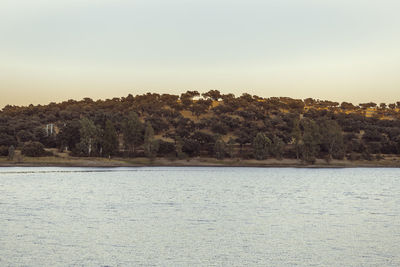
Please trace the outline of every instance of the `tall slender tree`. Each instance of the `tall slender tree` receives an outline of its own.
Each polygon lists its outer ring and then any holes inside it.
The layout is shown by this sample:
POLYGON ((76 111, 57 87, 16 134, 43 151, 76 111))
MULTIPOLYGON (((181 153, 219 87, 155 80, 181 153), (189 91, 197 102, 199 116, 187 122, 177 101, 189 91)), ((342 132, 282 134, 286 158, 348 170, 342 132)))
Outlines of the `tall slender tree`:
POLYGON ((138 115, 134 112, 133 111, 128 114, 128 116, 123 123, 122 129, 124 145, 127 150, 133 153, 134 153, 136 147, 143 143, 143 125, 141 121, 139 120, 138 115))
POLYGON ((225 158, 226 150, 226 145, 222 138, 220 137, 218 137, 215 143, 214 148, 214 154, 217 159, 223 159, 225 158))
POLYGON ((158 141, 154 139, 154 131, 150 123, 148 122, 146 126, 144 137, 144 148, 146 157, 148 157, 153 159, 157 154, 159 147, 159 143, 158 141))
POLYGON ((319 126, 313 121, 309 119, 303 119, 302 121, 302 125, 304 129, 302 138, 301 151, 301 159, 306 162, 309 163, 315 163, 317 155, 320 150, 320 147, 321 139, 319 126))
POLYGON ((327 154, 326 160, 329 162, 334 155, 336 159, 337 158, 343 158, 344 154, 344 144, 343 140, 342 129, 336 121, 323 119, 323 120, 319 121, 320 128, 321 134, 321 146, 327 154))
POLYGON ((257 160, 261 160, 266 159, 270 152, 271 140, 263 134, 264 133, 259 132, 254 139, 253 143, 254 155, 257 160))
POLYGON ((227 145, 227 148, 226 148, 228 156, 231 158, 235 157, 234 156, 234 151, 235 153, 234 148, 235 142, 233 138, 231 138, 233 137, 229 138, 227 145))
POLYGON ((13 160, 14 158, 15 152, 15 148, 12 144, 8 149, 8 160, 13 160))
POLYGON ((296 154, 296 158, 299 159, 300 157, 301 148, 302 140, 302 133, 300 127, 300 121, 297 117, 293 122, 293 127, 291 135, 292 137, 293 143, 295 147, 296 154))
POLYGON ((103 155, 107 156, 111 157, 110 156, 114 155, 118 148, 118 137, 117 133, 113 124, 110 120, 107 120, 105 124, 104 134, 102 139, 103 155))
POLYGON ((99 139, 100 135, 101 137, 100 129, 97 128, 93 121, 85 117, 80 120, 81 129, 80 127, 80 139, 79 148, 80 152, 87 156, 91 156, 102 151, 98 151, 99 139))
POLYGON ((272 139, 271 148, 271 155, 276 158, 278 159, 282 159, 284 148, 284 142, 280 138, 275 135, 274 135, 272 139))

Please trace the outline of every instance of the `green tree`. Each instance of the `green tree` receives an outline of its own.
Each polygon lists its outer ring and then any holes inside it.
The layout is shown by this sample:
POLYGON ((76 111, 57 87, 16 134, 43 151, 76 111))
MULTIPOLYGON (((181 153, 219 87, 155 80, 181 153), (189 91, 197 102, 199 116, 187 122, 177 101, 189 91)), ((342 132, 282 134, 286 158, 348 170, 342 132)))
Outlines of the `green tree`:
POLYGON ((284 148, 285 144, 284 143, 280 138, 275 135, 274 135, 272 139, 271 150, 271 155, 276 158, 278 159, 282 159, 284 148))
POLYGON ((372 160, 372 156, 370 150, 368 146, 363 145, 362 148, 362 152, 361 154, 362 158, 369 161, 372 160))
POLYGON ((291 135, 295 148, 296 154, 296 158, 299 159, 300 157, 301 149, 302 137, 302 133, 300 127, 300 121, 297 117, 293 122, 293 127, 291 135))
POLYGON ((306 162, 309 163, 315 163, 320 147, 320 141, 321 139, 319 126, 313 121, 308 119, 303 119, 302 121, 302 125, 304 130, 303 132, 302 141, 300 145, 301 151, 301 159, 306 162))
POLYGON ((22 130, 18 132, 16 136, 19 143, 20 142, 22 143, 30 141, 34 141, 35 139, 34 135, 29 131, 25 130, 22 130))
POLYGON ((234 156, 234 148, 235 142, 233 138, 231 137, 230 137, 227 144, 227 151, 226 151, 230 158, 233 158, 234 156))
POLYGON ((254 139, 253 143, 254 155, 257 160, 261 160, 266 159, 270 152, 271 142, 269 138, 264 135, 264 134, 259 132, 254 139))
POLYGON ((81 153, 86 156, 91 156, 98 152, 99 138, 101 136, 100 131, 96 126, 93 121, 85 117, 80 120, 81 129, 80 127, 80 142, 78 147, 81 153))
POLYGON ((102 139, 103 155, 110 156, 114 155, 118 148, 118 137, 117 133, 113 124, 110 120, 107 120, 105 125, 104 134, 102 139))
POLYGON ((155 140, 154 137, 154 131, 150 123, 148 122, 146 126, 144 137, 144 149, 146 157, 150 158, 152 159, 156 157, 159 148, 159 144, 158 140, 155 140))
POLYGON ((190 108, 191 111, 193 115, 196 115, 197 119, 201 114, 205 114, 208 110, 210 106, 212 103, 212 101, 210 100, 199 99, 198 101, 194 102, 190 108))
POLYGON ((9 147, 0 145, 0 156, 5 156, 5 157, 9 155, 9 147))
POLYGON ((215 143, 214 148, 214 154, 217 159, 223 159, 225 158, 226 150, 226 145, 222 138, 220 137, 218 137, 215 143))
POLYGON ((133 153, 135 152, 135 148, 141 144, 142 144, 143 140, 143 125, 139 119, 138 115, 134 112, 130 112, 126 120, 124 121, 122 129, 123 133, 123 139, 125 148, 129 150, 129 151, 133 153))
POLYGON ((220 92, 217 90, 211 90, 207 92, 202 94, 203 97, 208 98, 209 98, 214 101, 218 101, 222 96, 220 92))
POLYGON ((182 150, 183 146, 183 142, 181 137, 180 136, 176 136, 175 140, 176 156, 178 159, 182 159, 186 157, 186 155, 182 150))
POLYGON ((186 93, 182 93, 180 97, 181 102, 185 109, 189 109, 193 102, 193 98, 201 95, 200 94, 198 91, 187 91, 186 93))
POLYGON ((3 145, 8 147, 8 146, 12 145, 16 145, 16 141, 14 137, 6 133, 0 132, 0 145, 3 145))
POLYGON ((327 156, 326 160, 329 162, 333 156, 336 158, 343 158, 344 154, 344 144, 343 140, 342 129, 336 121, 330 120, 323 120, 319 122, 321 133, 321 148, 327 152, 327 156))
POLYGON ((15 153, 15 149, 13 145, 11 145, 8 149, 8 160, 13 160, 14 158, 15 153))
POLYGON ((62 151, 64 151, 64 149, 69 150, 73 150, 75 147, 80 141, 80 131, 81 125, 80 121, 76 120, 74 120, 64 124, 56 138, 60 149, 62 151))

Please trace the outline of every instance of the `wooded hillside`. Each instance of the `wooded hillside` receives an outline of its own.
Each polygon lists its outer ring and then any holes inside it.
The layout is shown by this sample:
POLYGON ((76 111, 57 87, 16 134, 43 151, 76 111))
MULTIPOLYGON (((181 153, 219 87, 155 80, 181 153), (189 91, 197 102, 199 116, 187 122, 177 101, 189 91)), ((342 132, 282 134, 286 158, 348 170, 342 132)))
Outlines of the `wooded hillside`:
POLYGON ((161 94, 129 95, 125 97, 94 101, 88 97, 80 101, 70 100, 60 103, 24 107, 6 106, 0 113, 0 155, 12 157, 15 149, 20 149, 24 155, 37 156, 47 155, 45 148, 56 148, 62 151, 67 151, 73 156, 165 157, 171 158, 202 157, 257 159, 276 158, 295 158, 311 164, 316 158, 331 159, 379 159, 385 154, 400 154, 400 102, 388 104, 363 103, 356 106, 350 103, 315 100, 310 98, 304 100, 281 97, 264 98, 247 94, 236 97, 232 94, 222 94, 215 89, 201 95, 196 91, 188 91, 179 95, 161 94))

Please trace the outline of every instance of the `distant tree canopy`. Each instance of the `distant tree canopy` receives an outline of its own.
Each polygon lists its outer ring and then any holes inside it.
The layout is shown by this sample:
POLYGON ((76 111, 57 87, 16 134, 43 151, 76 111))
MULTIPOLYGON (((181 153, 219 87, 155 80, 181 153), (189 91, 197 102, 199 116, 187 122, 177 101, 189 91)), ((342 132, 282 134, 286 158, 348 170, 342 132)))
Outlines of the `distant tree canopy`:
POLYGON ((312 165, 317 159, 324 159, 328 162, 333 159, 369 159, 382 154, 400 154, 400 100, 389 104, 368 102, 357 105, 346 102, 338 102, 308 98, 303 100, 284 97, 275 97, 265 98, 245 93, 237 97, 232 94, 223 94, 217 90, 210 90, 202 94, 197 91, 188 91, 179 95, 150 93, 134 96, 130 94, 126 97, 101 100, 83 99, 79 101, 71 100, 43 105, 21 107, 8 105, 0 111, 0 156, 14 158, 14 151, 19 151, 28 156, 44 156, 49 148, 57 148, 74 156, 91 157, 173 157, 181 158, 193 157, 238 158, 263 160, 271 158, 294 158, 312 165))

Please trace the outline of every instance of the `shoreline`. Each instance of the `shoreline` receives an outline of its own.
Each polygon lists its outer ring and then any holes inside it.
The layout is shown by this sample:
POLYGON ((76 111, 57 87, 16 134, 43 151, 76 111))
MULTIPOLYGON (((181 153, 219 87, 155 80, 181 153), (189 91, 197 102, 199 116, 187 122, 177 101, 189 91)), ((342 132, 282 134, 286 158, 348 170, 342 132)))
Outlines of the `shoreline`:
POLYGON ((315 164, 305 164, 295 159, 286 159, 278 160, 274 159, 260 160, 262 161, 254 160, 230 159, 219 160, 212 158, 193 158, 185 160, 158 158, 152 160, 145 158, 114 158, 110 159, 100 158, 48 157, 41 157, 35 158, 25 157, 21 160, 8 161, 7 158, 0 157, 0 167, 93 167, 106 168, 129 167, 247 167, 270 168, 369 168, 400 168, 400 158, 395 158, 370 161, 362 160, 363 161, 333 160, 328 163, 324 160, 318 159, 315 164))

